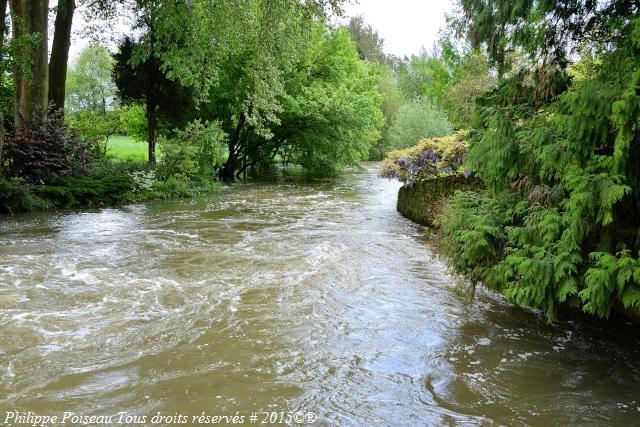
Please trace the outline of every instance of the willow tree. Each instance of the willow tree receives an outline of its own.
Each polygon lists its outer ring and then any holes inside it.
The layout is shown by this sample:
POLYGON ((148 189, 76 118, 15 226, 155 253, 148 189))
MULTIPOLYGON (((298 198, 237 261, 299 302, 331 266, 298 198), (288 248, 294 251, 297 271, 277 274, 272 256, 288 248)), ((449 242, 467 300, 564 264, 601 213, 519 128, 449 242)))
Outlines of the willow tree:
POLYGON ((274 138, 250 145, 251 150, 262 154, 251 158, 264 158, 269 159, 278 153, 287 162, 297 163, 315 174, 331 175, 337 173, 344 165, 356 165, 367 157, 371 145, 379 138, 384 119, 380 108, 383 98, 377 89, 377 70, 359 59, 358 52, 350 41, 346 30, 330 30, 325 25, 316 24, 311 40, 311 48, 296 66, 297 71, 285 81, 285 93, 282 99, 282 111, 279 115, 279 124, 273 127, 274 138))
POLYGON ((317 22, 323 21, 327 12, 325 8, 329 3, 335 10, 339 2, 284 0, 242 1, 242 8, 235 4, 227 9, 225 23, 212 19, 209 24, 215 28, 225 28, 227 37, 219 40, 224 53, 220 58, 216 83, 211 91, 205 107, 206 113, 211 117, 219 119, 228 137, 229 157, 221 172, 221 179, 232 180, 249 165, 258 162, 264 147, 270 144, 274 137, 274 128, 280 125, 287 80, 289 76, 298 72, 297 65, 302 62, 301 58, 307 57, 312 47, 312 33, 317 22))
POLYGON ((451 238, 455 266, 476 280, 484 282, 518 304, 541 308, 552 320, 559 304, 566 304, 602 317, 607 317, 613 307, 640 308, 640 172, 640 7, 637 1, 626 0, 612 1, 576 0, 564 2, 518 0, 506 1, 462 0, 461 22, 474 45, 485 49, 498 75, 497 87, 479 100, 475 124, 476 130, 468 160, 486 186, 486 193, 460 193, 456 196, 447 230, 451 238))

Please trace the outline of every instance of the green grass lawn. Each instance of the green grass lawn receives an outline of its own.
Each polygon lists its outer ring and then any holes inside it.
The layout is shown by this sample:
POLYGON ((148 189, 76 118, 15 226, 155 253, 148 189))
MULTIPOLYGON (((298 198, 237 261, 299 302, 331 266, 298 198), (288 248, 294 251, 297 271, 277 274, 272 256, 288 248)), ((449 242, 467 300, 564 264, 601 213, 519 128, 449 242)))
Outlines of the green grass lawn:
POLYGON ((118 135, 109 137, 107 144, 107 155, 119 159, 125 160, 148 161, 148 146, 147 142, 143 142, 137 141, 127 136, 118 135))

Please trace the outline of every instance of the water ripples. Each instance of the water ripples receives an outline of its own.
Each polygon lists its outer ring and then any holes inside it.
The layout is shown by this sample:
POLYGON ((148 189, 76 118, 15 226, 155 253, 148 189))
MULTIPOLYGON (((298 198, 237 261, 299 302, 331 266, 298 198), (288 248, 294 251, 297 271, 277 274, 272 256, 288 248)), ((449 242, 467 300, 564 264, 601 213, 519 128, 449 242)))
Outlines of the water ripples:
POLYGON ((252 411, 260 409, 316 411, 322 425, 442 425, 581 423, 620 425, 640 420, 638 349, 627 341, 635 332, 622 320, 612 336, 609 326, 574 318, 549 326, 539 315, 519 310, 480 288, 473 302, 455 290, 457 281, 425 240, 423 230, 395 213, 397 183, 379 180, 370 169, 335 181, 292 181, 238 185, 216 198, 161 202, 79 212, 47 213, 4 218, 0 226, 0 410, 29 410, 43 413, 70 410, 80 413, 111 414, 124 410, 139 414, 176 411, 184 413, 252 411))

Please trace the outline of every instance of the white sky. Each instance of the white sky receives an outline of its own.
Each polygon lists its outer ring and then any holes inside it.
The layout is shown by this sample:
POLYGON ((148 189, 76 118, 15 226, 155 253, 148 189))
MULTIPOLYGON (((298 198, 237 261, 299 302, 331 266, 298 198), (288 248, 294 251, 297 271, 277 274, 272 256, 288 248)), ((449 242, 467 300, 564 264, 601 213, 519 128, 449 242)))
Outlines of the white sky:
POLYGON ((385 52, 400 56, 417 54, 423 45, 429 52, 437 39, 439 30, 445 26, 445 14, 452 12, 454 0, 358 0, 358 4, 349 4, 345 6, 345 13, 347 17, 362 15, 365 22, 377 30, 385 42, 384 47, 385 52))

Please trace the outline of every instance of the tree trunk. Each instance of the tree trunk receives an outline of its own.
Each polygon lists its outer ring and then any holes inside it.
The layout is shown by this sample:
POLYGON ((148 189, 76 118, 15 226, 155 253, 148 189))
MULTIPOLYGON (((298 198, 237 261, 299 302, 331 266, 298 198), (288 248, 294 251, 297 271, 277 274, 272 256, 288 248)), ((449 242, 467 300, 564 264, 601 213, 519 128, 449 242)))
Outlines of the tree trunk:
POLYGON ((225 182, 233 182, 234 180, 235 171, 237 168, 238 162, 235 154, 230 151, 229 156, 222 169, 220 172, 220 179, 225 182))
POLYGON ((220 179, 226 182, 233 182, 235 178, 235 172, 238 167, 239 161, 236 154, 236 148, 239 143, 242 130, 246 119, 243 112, 240 116, 234 132, 230 137, 228 147, 229 145, 229 156, 225 164, 220 172, 220 179))
MULTIPOLYGON (((4 65, 2 61, 4 50, 4 41, 6 13, 7 8, 8 0, 0 0, 0 70, 4 70, 4 65)), ((3 158, 4 140, 5 136, 4 131, 4 115, 2 110, 0 107, 0 177, 2 176, 3 166, 3 158)))
POLYGON ((47 105, 48 91, 48 0, 10 0, 11 13, 16 17, 13 21, 13 34, 15 38, 32 33, 40 33, 40 39, 34 49, 30 64, 31 78, 20 72, 19 67, 16 68, 14 75, 16 86, 16 103, 15 122, 18 132, 23 124, 30 124, 34 111, 39 110, 45 111, 47 105))
POLYGON ((157 124, 158 122, 156 110, 156 105, 151 102, 147 102, 147 116, 148 138, 148 158, 149 164, 154 165, 156 164, 156 142, 157 124))
POLYGON ((58 0, 53 41, 50 61, 49 65, 48 98, 56 107, 64 109, 65 95, 65 89, 69 51, 71 40, 71 34, 72 22, 75 9, 75 0, 58 0))

